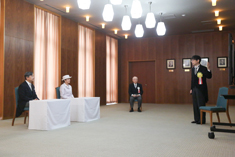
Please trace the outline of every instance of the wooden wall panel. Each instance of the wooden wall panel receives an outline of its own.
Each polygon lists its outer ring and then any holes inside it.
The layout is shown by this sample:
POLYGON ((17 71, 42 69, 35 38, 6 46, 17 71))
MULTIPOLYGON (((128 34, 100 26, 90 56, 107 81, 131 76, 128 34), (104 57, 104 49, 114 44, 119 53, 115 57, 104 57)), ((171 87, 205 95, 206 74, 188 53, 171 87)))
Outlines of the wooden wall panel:
POLYGON ((20 85, 24 80, 24 73, 27 71, 33 71, 34 36, 34 5, 24 1, 25 0, 6 0, 5 3, 5 52, 4 75, 4 112, 3 119, 12 118, 15 104, 14 105, 14 94, 13 96, 14 88, 20 85))
POLYGON ((75 22, 66 18, 62 17, 60 18, 62 19, 61 26, 61 76, 68 74, 68 75, 72 76, 71 83, 71 84, 73 91, 73 95, 76 97, 78 97, 78 24, 75 22))
POLYGON ((100 104, 102 105, 106 105, 106 34, 103 33, 96 30, 95 33, 95 95, 96 97, 100 97, 100 104))
POLYGON ((1 120, 3 116, 3 112, 4 96, 4 34, 5 18, 5 0, 0 0, 0 118, 1 120))
MULTIPOLYGON (((192 34, 182 35, 178 35, 161 37, 137 39, 119 40, 119 102, 128 102, 128 84, 130 83, 128 77, 128 72, 129 70, 127 65, 129 61, 138 61, 155 60, 156 62, 155 72, 156 80, 156 87, 155 91, 156 103, 162 103, 185 104, 192 103, 191 95, 189 95, 189 92, 191 84, 191 72, 185 72, 182 68, 182 58, 191 58, 194 54, 198 54, 202 57, 209 57, 211 65, 211 69, 213 74, 213 79, 206 81, 208 82, 209 98, 209 104, 214 104, 216 103, 218 91, 219 87, 225 86, 228 87, 228 68, 224 71, 220 71, 217 67, 217 57, 226 56, 228 55, 228 32, 214 32, 210 33, 192 34), (176 59, 176 68, 173 73, 168 72, 166 68, 166 59, 176 59)), ((230 90, 230 93, 235 93, 235 90, 230 90)), ((232 31, 234 37, 235 35, 235 31, 232 31)))

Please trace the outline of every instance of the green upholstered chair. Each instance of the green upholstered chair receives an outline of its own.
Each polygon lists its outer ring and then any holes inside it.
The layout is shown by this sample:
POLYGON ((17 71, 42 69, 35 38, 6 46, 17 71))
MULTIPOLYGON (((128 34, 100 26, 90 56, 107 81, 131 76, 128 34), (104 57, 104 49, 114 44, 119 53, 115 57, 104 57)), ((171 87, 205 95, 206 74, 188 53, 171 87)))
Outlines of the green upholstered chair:
POLYGON ((61 98, 60 93, 60 87, 56 87, 56 98, 59 99, 61 98))
POLYGON ((215 113, 217 114, 218 122, 220 122, 219 112, 226 112, 228 120, 229 120, 229 123, 231 123, 231 120, 229 114, 229 106, 227 104, 227 99, 226 99, 221 95, 228 95, 228 88, 226 87, 221 87, 219 90, 217 101, 217 102, 216 106, 201 106, 200 109, 201 123, 202 125, 202 116, 203 112, 207 112, 210 113, 210 126, 212 126, 212 114, 215 113))
MULTIPOLYGON (((16 87, 14 91, 15 100, 14 98, 15 104, 14 113, 12 122, 12 126, 14 126, 15 116, 16 116, 16 112, 18 105, 19 95, 18 91, 18 87, 16 87)), ((26 107, 25 106, 24 111, 22 114, 23 114, 25 118, 24 119, 24 124, 26 124, 27 115, 28 117, 29 115, 29 109, 30 108, 26 107)))

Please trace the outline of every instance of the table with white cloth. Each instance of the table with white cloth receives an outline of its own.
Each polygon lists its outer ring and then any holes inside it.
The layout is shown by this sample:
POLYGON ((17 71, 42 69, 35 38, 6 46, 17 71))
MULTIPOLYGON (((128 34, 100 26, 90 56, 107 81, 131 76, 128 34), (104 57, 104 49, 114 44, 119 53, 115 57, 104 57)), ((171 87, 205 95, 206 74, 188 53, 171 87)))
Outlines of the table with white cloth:
POLYGON ((82 122, 87 122, 95 120, 100 119, 100 97, 83 97, 79 98, 74 98, 69 100, 71 100, 70 104, 71 114, 71 121, 82 122))
POLYGON ((70 125, 70 101, 72 100, 66 99, 54 99, 50 100, 38 100, 30 101, 29 104, 29 125, 28 129, 43 130, 51 130, 60 128, 65 127, 70 125))

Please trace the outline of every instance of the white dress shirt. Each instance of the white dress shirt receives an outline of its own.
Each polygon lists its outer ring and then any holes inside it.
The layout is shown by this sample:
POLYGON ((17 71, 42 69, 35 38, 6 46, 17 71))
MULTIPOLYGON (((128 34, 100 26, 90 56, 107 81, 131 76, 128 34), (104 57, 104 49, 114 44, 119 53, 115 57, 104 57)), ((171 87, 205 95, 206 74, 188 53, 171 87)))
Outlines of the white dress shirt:
POLYGON ((26 80, 26 82, 31 90, 32 92, 32 84, 26 80))
POLYGON ((60 93, 61 99, 67 99, 74 98, 73 94, 72 93, 72 89, 71 85, 66 85, 64 82, 60 87, 60 93))

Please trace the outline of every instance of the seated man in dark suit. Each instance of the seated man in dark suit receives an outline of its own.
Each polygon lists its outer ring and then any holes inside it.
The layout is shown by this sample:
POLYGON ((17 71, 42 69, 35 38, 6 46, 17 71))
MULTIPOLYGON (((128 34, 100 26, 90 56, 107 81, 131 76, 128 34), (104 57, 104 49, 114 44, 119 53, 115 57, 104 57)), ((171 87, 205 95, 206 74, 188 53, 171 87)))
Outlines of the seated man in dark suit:
POLYGON ((143 93, 142 85, 136 82, 138 82, 138 79, 135 75, 132 79, 133 83, 129 85, 129 89, 130 101, 130 105, 131 107, 130 112, 131 112, 135 111, 133 109, 135 99, 136 100, 138 101, 138 112, 141 112, 140 108, 142 103, 142 97, 141 97, 143 93))
POLYGON ((19 96, 18 104, 17 108, 16 117, 19 117, 22 113, 23 112, 25 107, 29 107, 29 101, 34 100, 39 100, 39 99, 36 94, 34 85, 32 83, 34 80, 34 76, 32 72, 26 72, 25 75, 25 81, 20 85, 18 90, 19 96))

